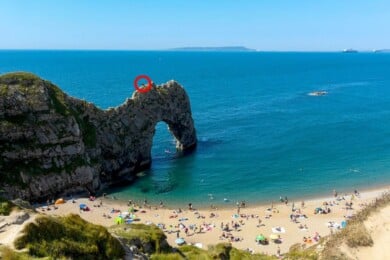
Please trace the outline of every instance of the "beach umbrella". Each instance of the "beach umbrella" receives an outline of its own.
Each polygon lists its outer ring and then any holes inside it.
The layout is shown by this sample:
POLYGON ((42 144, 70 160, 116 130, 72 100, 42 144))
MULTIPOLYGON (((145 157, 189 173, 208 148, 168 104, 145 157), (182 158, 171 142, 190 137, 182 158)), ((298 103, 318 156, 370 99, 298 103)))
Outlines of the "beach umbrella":
POLYGON ((122 224, 124 221, 122 217, 119 216, 115 218, 115 223, 118 224, 122 224))
POLYGON ((63 198, 60 198, 55 201, 55 205, 62 204, 66 203, 65 202, 63 198))
POLYGON ((264 241, 266 239, 265 236, 261 235, 259 235, 256 237, 256 241, 264 241))
POLYGON ((346 227, 347 223, 346 221, 342 221, 341 223, 341 227, 344 228, 346 227))
POLYGON ((79 207, 81 209, 86 209, 87 207, 87 205, 85 204, 80 204, 79 207))
POLYGON ((129 215, 129 212, 123 212, 122 211, 121 216, 125 217, 129 215))
POLYGON ((136 215, 134 214, 130 214, 130 218, 132 219, 136 219, 136 215))
POLYGON ((185 243, 185 240, 182 238, 177 238, 175 241, 175 242, 177 245, 181 245, 185 243))
POLYGON ((275 234, 272 234, 269 236, 271 240, 275 240, 279 238, 279 236, 275 234))

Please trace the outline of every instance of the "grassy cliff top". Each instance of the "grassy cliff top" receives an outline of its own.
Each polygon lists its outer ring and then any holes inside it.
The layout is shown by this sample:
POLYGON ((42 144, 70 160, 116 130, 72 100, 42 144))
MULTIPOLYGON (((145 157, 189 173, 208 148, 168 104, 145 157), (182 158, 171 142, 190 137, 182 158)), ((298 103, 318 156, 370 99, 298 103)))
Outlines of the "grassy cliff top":
POLYGON ((14 73, 9 73, 0 75, 0 84, 10 85, 14 85, 19 84, 19 85, 28 86, 33 85, 43 80, 39 78, 39 77, 31 73, 25 72, 12 72, 14 73))

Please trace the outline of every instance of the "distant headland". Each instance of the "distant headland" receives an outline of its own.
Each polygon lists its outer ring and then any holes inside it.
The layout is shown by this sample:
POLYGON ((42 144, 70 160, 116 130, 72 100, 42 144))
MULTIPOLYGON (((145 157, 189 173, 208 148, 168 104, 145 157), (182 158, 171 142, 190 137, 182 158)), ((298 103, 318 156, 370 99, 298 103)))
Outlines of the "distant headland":
POLYGON ((253 52, 257 51, 255 49, 251 49, 243 46, 226 46, 222 47, 182 47, 170 49, 168 50, 179 51, 205 51, 205 52, 209 51, 228 52, 253 52))

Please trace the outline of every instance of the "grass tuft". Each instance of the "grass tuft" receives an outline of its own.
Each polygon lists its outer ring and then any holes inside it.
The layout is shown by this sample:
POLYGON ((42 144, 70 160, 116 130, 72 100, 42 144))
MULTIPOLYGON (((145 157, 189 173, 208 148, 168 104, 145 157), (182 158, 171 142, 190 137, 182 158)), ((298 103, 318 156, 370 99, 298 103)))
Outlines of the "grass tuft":
MULTIPOLYGON (((0 259, 9 260, 32 260, 37 259, 39 258, 34 258, 28 255, 27 253, 23 252, 17 252, 8 247, 4 246, 0 246, 0 259)), ((41 259, 40 257, 39 259, 41 259)))
POLYGON ((0 198, 0 215, 5 216, 11 215, 10 214, 11 212, 15 206, 13 203, 1 197, 0 198))

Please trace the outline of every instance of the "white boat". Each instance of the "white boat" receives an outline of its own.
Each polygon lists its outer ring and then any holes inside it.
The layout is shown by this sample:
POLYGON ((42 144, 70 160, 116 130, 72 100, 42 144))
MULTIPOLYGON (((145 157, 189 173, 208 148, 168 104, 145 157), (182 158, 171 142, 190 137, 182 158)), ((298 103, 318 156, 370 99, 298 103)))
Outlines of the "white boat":
POLYGON ((356 53, 359 51, 349 48, 347 49, 345 49, 341 52, 346 53, 356 53))
POLYGON ((329 93, 326 91, 315 91, 313 92, 308 93, 309 96, 323 96, 329 93))

